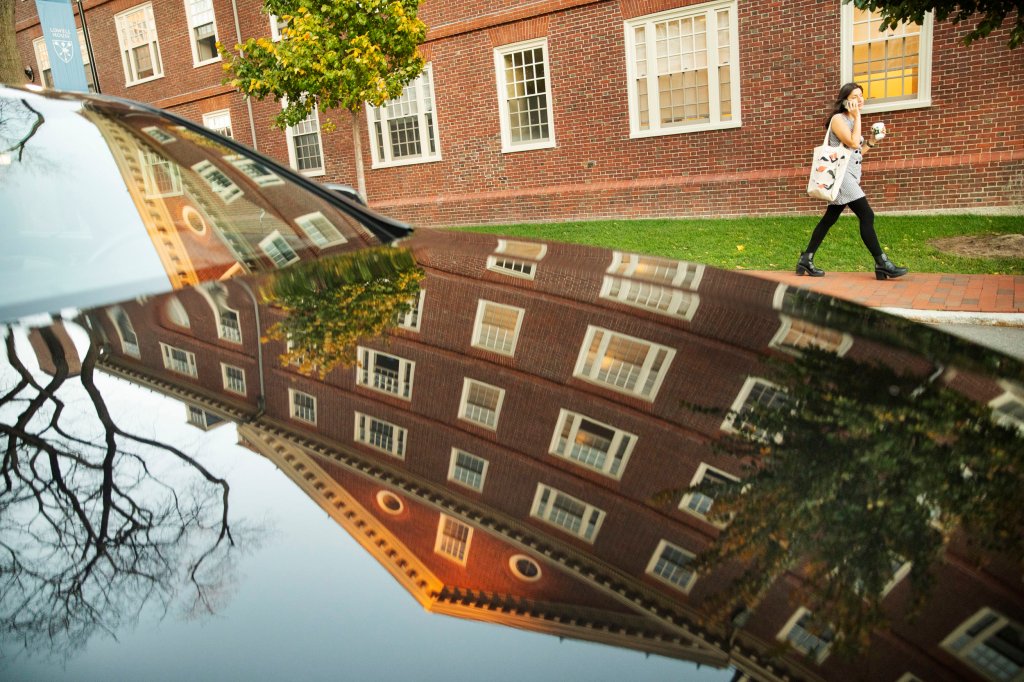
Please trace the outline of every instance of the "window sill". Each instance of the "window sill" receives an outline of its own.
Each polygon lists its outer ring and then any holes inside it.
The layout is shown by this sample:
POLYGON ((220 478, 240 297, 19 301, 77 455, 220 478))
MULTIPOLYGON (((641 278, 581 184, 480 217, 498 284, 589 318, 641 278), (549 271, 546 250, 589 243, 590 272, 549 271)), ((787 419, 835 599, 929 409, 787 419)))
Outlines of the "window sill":
POLYGON ((702 132, 739 128, 742 127, 742 120, 737 120, 720 123, 708 123, 676 128, 661 129, 655 130, 638 130, 631 123, 630 138, 633 139, 702 132))
POLYGON ((313 177, 320 177, 326 175, 325 169, 307 170, 302 171, 297 169, 293 169, 297 172, 306 177, 312 178, 313 177))
POLYGON ((203 61, 195 61, 194 59, 193 66, 194 68, 198 68, 204 66, 217 63, 222 61, 221 56, 216 57, 203 61))
POLYGON ((883 113, 892 111, 907 110, 932 107, 930 98, 926 99, 882 103, 874 104, 866 104, 862 109, 863 114, 883 113))
POLYGON ((378 169, 416 165, 438 162, 442 160, 439 154, 437 156, 408 159, 397 161, 378 161, 374 160, 371 165, 371 169, 378 169))
POLYGON ((509 146, 503 142, 502 147, 502 153, 506 154, 519 152, 539 150, 544 149, 555 148, 556 146, 554 139, 545 141, 532 143, 515 146, 509 146))
POLYGON ((147 78, 134 81, 126 81, 125 87, 128 88, 160 79, 164 77, 164 74, 159 74, 147 78))

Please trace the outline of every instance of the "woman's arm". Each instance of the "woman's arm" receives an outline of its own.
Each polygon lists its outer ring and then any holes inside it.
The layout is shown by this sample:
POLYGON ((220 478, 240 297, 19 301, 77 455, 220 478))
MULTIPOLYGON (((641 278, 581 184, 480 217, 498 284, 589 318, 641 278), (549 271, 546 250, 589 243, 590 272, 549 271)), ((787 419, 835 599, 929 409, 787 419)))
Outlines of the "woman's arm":
POLYGON ((849 109, 849 113, 855 123, 851 131, 837 113, 833 118, 830 123, 831 130, 847 148, 858 149, 865 143, 861 133, 861 119, 859 107, 855 106, 849 109))

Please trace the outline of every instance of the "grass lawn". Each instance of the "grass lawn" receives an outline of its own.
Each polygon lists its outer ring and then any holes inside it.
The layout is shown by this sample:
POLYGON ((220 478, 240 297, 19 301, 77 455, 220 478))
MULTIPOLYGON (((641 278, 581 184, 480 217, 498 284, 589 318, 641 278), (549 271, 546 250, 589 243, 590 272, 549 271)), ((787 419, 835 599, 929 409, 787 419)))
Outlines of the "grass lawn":
MULTIPOLYGON (((793 268, 817 221, 817 217, 758 217, 730 219, 689 219, 621 220, 563 223, 468 227, 459 230, 490 233, 593 245, 646 253, 741 270, 788 270, 793 268)), ((979 274, 1024 274, 1024 258, 985 259, 960 257, 938 251, 928 243, 931 239, 968 235, 1014 233, 1024 233, 1024 216, 975 216, 971 215, 897 216, 878 215, 874 223, 880 242, 893 261, 916 272, 979 274)), ((816 255, 815 263, 827 271, 873 271, 872 259, 860 240, 855 216, 845 214, 832 229, 816 255)))

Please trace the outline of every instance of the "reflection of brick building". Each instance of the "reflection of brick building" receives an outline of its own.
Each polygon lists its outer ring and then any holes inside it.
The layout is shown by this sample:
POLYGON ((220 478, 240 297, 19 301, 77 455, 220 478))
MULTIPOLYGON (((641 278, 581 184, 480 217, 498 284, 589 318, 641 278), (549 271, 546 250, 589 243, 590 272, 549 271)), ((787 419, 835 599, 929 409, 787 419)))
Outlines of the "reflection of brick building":
MULTIPOLYGON (((720 531, 705 518, 714 496, 678 491, 703 476, 726 484, 742 475, 738 462, 711 447, 723 429, 743 428, 743 407, 749 400, 773 400, 772 386, 758 382, 766 356, 784 357, 806 343, 826 344, 849 356, 877 357, 882 351, 873 344, 807 324, 773 310, 772 303, 786 306, 787 292, 772 283, 681 263, 555 244, 543 245, 461 234, 457 241, 428 233, 409 243, 426 273, 421 300, 387 341, 367 341, 360 349, 360 366, 336 370, 319 382, 278 365, 281 344, 260 345, 253 301, 238 281, 224 282, 227 303, 239 312, 240 344, 219 338, 212 308, 194 289, 116 309, 129 320, 116 328, 109 313, 92 317, 112 343, 107 370, 177 397, 190 405, 190 419, 207 428, 215 418, 238 421, 240 442, 274 461, 429 610, 738 668, 758 679, 961 679, 1019 640, 1024 607, 1016 568, 995 561, 980 571, 959 558, 956 546, 938 570, 939 595, 916 622, 877 636, 864 660, 851 661, 827 655, 827 641, 810 633, 809 615, 790 599, 796 575, 777 582, 761 605, 732 631, 704 621, 699 608, 715 590, 728 584, 729 571, 698 576, 686 566, 720 531), (734 418, 683 409, 685 403, 738 410, 734 418), (128 325, 137 341, 130 352, 119 341, 128 325), (779 638, 793 642, 797 650, 779 658, 779 638), (657 494, 667 489, 678 489, 666 502, 657 494)), ((907 605, 908 587, 895 575, 885 602, 896 622, 907 605)), ((273 310, 258 308, 262 329, 276 319, 273 310)))
MULTIPOLYGON (((1019 104, 1024 71, 1021 54, 1007 49, 1007 27, 967 48, 959 43, 971 23, 932 22, 881 33, 877 19, 838 1, 789 0, 763 13, 758 4, 731 0, 585 0, 483 3, 424 0, 420 14, 430 29, 421 50, 430 68, 396 102, 359 118, 369 198, 374 207, 420 226, 585 218, 818 212, 804 193, 809 152, 819 142, 827 104, 843 81, 862 81, 872 99, 868 121, 885 120, 892 134, 869 158, 865 187, 878 210, 974 209, 1020 206, 1024 115, 1019 104), (934 133, 940 121, 946 123, 939 140, 934 133)), ((287 132, 269 126, 280 107, 273 101, 249 102, 222 82, 222 65, 212 46, 218 40, 229 47, 253 37, 277 38, 281 31, 254 0, 95 0, 84 5, 102 92, 149 102, 231 135, 312 176, 354 184, 354 160, 345 112, 321 112, 287 132), (327 117, 340 122, 339 134, 321 135, 327 117)), ((21 60, 45 82, 48 64, 33 3, 19 2, 14 10, 21 60)))

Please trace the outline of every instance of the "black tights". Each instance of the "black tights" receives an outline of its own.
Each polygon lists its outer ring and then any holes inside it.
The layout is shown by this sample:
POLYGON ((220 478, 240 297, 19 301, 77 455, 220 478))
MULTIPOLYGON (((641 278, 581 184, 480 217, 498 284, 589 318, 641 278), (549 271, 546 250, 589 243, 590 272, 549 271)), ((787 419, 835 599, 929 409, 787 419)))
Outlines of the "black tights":
POLYGON ((882 252, 874 227, 874 214, 865 196, 844 205, 829 205, 824 215, 815 228, 805 251, 814 255, 830 229, 836 222, 845 208, 849 207, 859 219, 861 239, 873 257, 878 258, 882 252))

